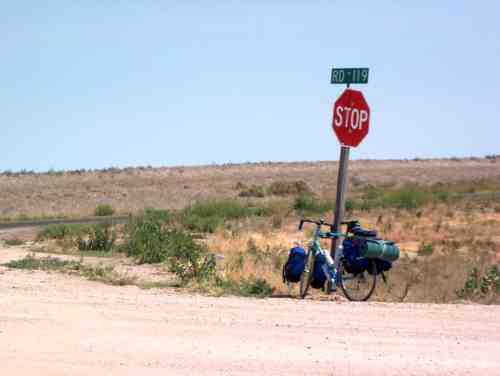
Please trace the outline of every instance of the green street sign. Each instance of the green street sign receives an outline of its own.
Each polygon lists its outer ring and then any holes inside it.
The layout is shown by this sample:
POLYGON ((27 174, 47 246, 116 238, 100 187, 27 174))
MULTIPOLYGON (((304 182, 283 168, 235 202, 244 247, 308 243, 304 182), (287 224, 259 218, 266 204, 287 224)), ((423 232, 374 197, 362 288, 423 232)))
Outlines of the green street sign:
POLYGON ((331 84, 368 84, 369 68, 333 68, 331 75, 331 84))

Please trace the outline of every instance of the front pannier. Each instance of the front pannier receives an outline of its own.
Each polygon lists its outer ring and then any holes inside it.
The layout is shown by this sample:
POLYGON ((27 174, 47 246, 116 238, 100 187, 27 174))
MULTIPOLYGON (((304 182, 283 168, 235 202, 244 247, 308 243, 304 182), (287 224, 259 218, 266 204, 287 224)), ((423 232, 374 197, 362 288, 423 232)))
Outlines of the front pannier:
POLYGON ((284 264, 282 274, 284 283, 288 281, 289 282, 295 283, 300 281, 301 275, 305 268, 306 252, 303 248, 297 246, 290 249, 288 258, 286 263, 284 264))

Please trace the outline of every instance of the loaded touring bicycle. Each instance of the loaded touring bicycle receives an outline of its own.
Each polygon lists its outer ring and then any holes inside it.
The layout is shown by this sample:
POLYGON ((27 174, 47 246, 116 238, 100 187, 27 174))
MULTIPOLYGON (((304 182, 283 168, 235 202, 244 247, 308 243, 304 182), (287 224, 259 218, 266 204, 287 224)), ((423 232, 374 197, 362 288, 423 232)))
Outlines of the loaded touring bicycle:
POLYGON ((377 231, 364 229, 357 220, 342 222, 346 229, 345 233, 331 231, 333 225, 320 220, 300 219, 299 230, 303 229, 304 224, 314 224, 315 226, 312 240, 309 245, 307 250, 297 246, 290 250, 288 259, 283 268, 283 282, 288 283, 299 283, 300 298, 305 298, 310 288, 324 289, 328 293, 335 291, 337 286, 340 286, 345 296, 352 301, 367 301, 375 290, 378 274, 385 280, 385 273, 392 267, 392 263, 399 258, 399 249, 393 242, 377 239, 377 231), (339 243, 339 249, 336 253, 339 257, 339 262, 335 262, 331 256, 329 250, 321 248, 320 239, 342 239, 339 243), (322 228, 327 228, 327 231, 322 231, 322 228))

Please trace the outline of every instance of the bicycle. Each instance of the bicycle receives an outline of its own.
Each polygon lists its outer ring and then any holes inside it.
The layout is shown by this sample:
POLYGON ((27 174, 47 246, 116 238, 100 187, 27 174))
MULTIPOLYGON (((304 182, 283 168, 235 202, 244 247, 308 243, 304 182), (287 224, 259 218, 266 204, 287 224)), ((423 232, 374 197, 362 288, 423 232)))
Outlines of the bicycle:
POLYGON ((313 238, 307 250, 304 270, 301 275, 300 282, 300 296, 302 299, 306 296, 312 281, 316 257, 321 253, 326 259, 327 270, 322 269, 326 276, 326 292, 329 293, 336 291, 336 286, 339 285, 347 299, 351 301, 364 301, 368 300, 375 290, 376 285, 377 269, 374 260, 368 260, 368 266, 366 270, 351 273, 346 270, 342 242, 339 243, 340 251, 335 253, 339 255, 339 262, 336 263, 327 250, 321 248, 320 239, 334 239, 338 238, 343 239, 354 235, 351 231, 353 226, 357 221, 342 222, 341 225, 347 225, 346 233, 329 231, 324 232, 320 230, 322 226, 327 226, 331 229, 333 225, 322 220, 316 221, 305 219, 301 219, 299 226, 299 232, 305 223, 311 223, 316 225, 313 238))

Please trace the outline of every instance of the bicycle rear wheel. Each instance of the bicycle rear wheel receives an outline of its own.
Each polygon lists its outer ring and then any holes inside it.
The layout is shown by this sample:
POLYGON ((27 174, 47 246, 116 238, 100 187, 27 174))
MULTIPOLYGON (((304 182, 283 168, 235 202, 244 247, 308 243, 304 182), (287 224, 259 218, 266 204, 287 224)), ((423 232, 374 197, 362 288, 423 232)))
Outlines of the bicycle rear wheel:
POLYGON ((357 273, 350 273, 346 271, 343 262, 339 263, 340 283, 343 292, 347 299, 351 301, 364 301, 368 300, 375 290, 377 273, 375 261, 369 260, 368 270, 357 273))
POLYGON ((312 279, 314 267, 315 255, 313 250, 309 249, 307 252, 304 271, 302 272, 300 282, 300 298, 304 299, 309 289, 312 279))

